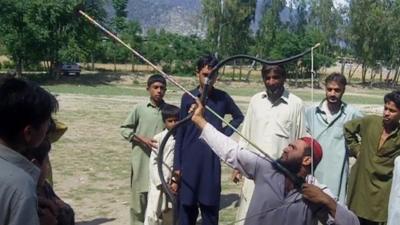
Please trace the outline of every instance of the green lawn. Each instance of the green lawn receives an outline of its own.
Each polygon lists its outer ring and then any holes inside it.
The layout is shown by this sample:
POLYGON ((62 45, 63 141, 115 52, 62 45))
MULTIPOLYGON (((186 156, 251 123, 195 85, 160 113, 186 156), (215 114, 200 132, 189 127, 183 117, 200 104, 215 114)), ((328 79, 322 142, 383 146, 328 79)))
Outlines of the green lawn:
MULTIPOLYGON (((102 84, 93 86, 87 85, 65 84, 55 84, 53 85, 44 85, 45 88, 54 93, 59 94, 65 93, 72 94, 77 94, 99 96, 99 95, 114 96, 147 96, 147 92, 145 92, 145 86, 141 85, 126 85, 102 84)), ((382 104, 384 94, 390 91, 375 90, 371 90, 371 92, 366 91, 348 92, 344 95, 344 101, 353 104, 382 104)), ((249 97, 262 90, 262 87, 248 87, 244 86, 240 87, 231 87, 227 86, 223 87, 218 86, 233 96, 245 96, 249 97)), ((311 89, 306 90, 304 89, 298 89, 288 88, 294 93, 305 101, 311 101, 311 89)), ((174 97, 181 96, 184 92, 174 86, 168 88, 167 95, 174 97)), ((314 102, 319 102, 324 96, 323 90, 314 90, 314 102)), ((195 86, 188 86, 187 89, 190 90, 195 86)))

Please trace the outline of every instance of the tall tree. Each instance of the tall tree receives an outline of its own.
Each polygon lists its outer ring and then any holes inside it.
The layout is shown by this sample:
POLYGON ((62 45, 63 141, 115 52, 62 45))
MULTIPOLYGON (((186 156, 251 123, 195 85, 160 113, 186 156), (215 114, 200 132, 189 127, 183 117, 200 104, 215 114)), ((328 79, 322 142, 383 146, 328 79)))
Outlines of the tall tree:
POLYGON ((335 8, 332 0, 311 0, 310 5, 311 3, 310 12, 310 26, 311 26, 317 29, 321 32, 321 40, 318 41, 321 43, 321 54, 333 56, 335 49, 336 44, 337 46, 338 40, 336 34, 340 20, 340 16, 336 8, 335 8))
POLYGON ((266 58, 271 56, 272 51, 272 47, 277 39, 277 34, 283 29, 284 29, 283 25, 281 21, 280 13, 281 13, 285 6, 286 2, 285 0, 271 0, 270 5, 266 4, 266 9, 264 15, 262 19, 260 28, 257 34, 257 53, 262 56, 266 58))
POLYGON ((78 60, 82 58, 86 51, 90 40, 100 35, 100 33, 84 21, 79 19, 75 13, 76 6, 81 4, 88 13, 95 16, 99 21, 105 14, 101 2, 103 1, 83 0, 62 1, 56 0, 39 0, 21 1, 3 0, 0 6, 0 30, 3 34, 0 39, 6 47, 8 53, 16 64, 17 72, 20 75, 23 63, 37 63, 41 61, 47 62, 47 66, 49 73, 53 73, 56 64, 64 60, 78 60))
POLYGON ((127 14, 126 8, 127 6, 128 0, 112 0, 112 4, 115 11, 115 15, 113 19, 113 24, 117 32, 119 33, 126 28, 127 14))
POLYGON ((32 2, 28 0, 15 1, 11 0, 2 0, 0 3, 0 40, 2 44, 5 48, 8 54, 16 66, 16 70, 17 76, 21 76, 22 70, 24 64, 33 61, 37 62, 40 58, 33 49, 35 49, 35 42, 38 37, 34 29, 30 25, 29 20, 26 15, 26 12, 29 8, 32 2))
POLYGON ((204 14, 207 25, 207 39, 220 55, 223 56, 247 52, 251 41, 251 36, 250 25, 254 17, 256 4, 256 0, 202 0, 203 10, 203 16, 204 14))
POLYGON ((387 15, 390 11, 388 8, 390 0, 383 0, 379 1, 371 0, 352 0, 350 3, 350 11, 349 15, 350 21, 349 31, 350 37, 349 37, 354 56, 362 66, 362 82, 365 83, 367 71, 369 67, 376 67, 377 61, 382 59, 387 48, 385 45, 387 43, 388 35, 388 27, 387 25, 389 16, 387 15))

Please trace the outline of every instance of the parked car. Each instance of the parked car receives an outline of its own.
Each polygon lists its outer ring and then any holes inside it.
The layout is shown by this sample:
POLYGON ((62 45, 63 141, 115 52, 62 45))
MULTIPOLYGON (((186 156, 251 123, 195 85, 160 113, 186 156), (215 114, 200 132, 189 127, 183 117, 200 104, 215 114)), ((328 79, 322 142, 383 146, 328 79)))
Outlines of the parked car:
POLYGON ((58 66, 58 70, 60 74, 65 75, 74 75, 79 76, 81 71, 80 65, 76 63, 63 63, 58 66))

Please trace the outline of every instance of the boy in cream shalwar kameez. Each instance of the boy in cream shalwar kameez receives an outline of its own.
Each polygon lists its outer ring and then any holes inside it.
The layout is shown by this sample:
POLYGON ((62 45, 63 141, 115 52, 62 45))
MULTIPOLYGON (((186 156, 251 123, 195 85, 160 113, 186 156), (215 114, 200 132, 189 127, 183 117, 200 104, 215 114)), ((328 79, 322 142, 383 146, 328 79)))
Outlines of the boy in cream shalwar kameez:
MULTIPOLYGON (((157 162, 158 160, 158 149, 153 149, 150 156, 149 167, 149 178, 150 176, 149 184, 150 184, 148 196, 148 200, 144 225, 165 225, 172 224, 173 218, 172 203, 168 201, 166 193, 163 191, 161 181, 158 172, 157 162)), ((155 135, 153 139, 155 139, 159 145, 158 148, 160 147, 161 143, 169 130, 173 127, 179 116, 179 108, 172 105, 166 105, 162 110, 162 116, 166 129, 155 135)), ((171 178, 174 155, 175 140, 174 135, 171 135, 165 145, 163 156, 163 170, 164 178, 169 184, 171 178)))

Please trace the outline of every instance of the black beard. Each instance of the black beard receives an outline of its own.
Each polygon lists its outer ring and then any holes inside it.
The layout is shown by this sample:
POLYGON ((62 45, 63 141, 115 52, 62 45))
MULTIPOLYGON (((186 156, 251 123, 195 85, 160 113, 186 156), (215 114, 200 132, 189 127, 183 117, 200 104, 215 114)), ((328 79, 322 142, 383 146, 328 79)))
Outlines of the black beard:
POLYGON ((272 88, 274 89, 266 87, 266 91, 268 95, 268 97, 281 97, 279 96, 283 93, 284 87, 282 86, 278 86, 280 87, 272 88))
POLYGON ((298 174, 296 173, 300 172, 301 166, 301 162, 293 161, 294 160, 290 161, 283 161, 280 159, 277 160, 277 161, 292 173, 294 174, 298 174))

